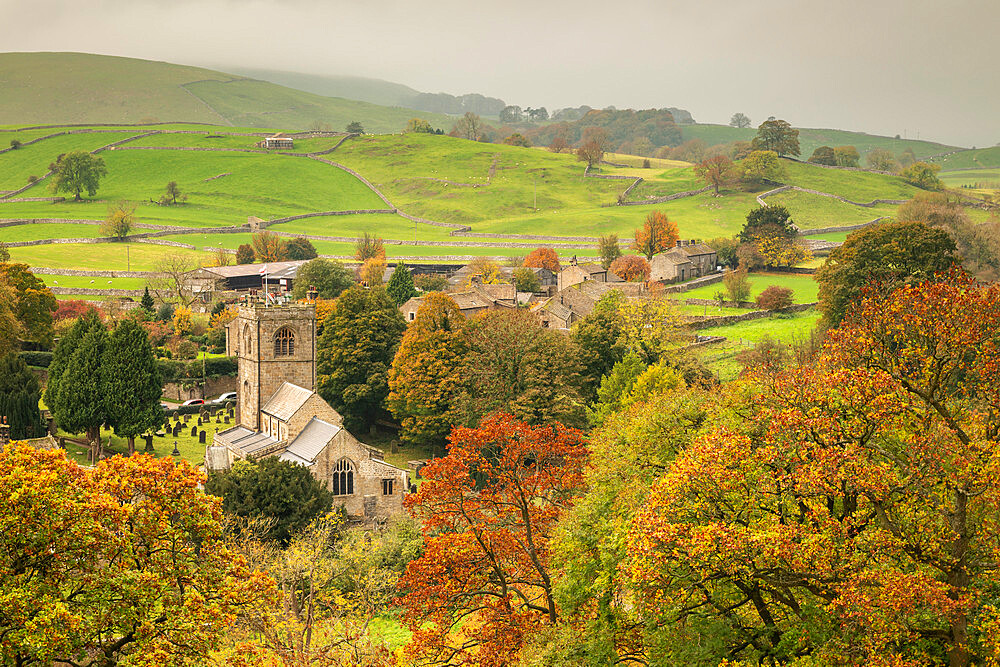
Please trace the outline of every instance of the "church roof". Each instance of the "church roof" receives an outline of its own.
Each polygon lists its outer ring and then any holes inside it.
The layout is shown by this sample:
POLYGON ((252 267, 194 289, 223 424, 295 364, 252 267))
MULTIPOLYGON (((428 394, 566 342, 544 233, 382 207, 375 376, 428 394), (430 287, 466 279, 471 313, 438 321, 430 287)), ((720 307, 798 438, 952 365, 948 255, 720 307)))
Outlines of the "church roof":
POLYGON ((259 451, 269 448, 277 444, 277 440, 269 435, 251 430, 240 425, 214 434, 214 441, 238 449, 244 455, 252 455, 259 451))
POLYGON ((267 401, 261 409, 261 411, 277 418, 282 421, 288 421, 291 417, 308 399, 313 393, 312 391, 288 382, 284 382, 267 401))
POLYGON ((281 460, 288 461, 308 466, 312 465, 320 453, 335 436, 341 431, 342 427, 325 421, 314 416, 280 456, 281 460))

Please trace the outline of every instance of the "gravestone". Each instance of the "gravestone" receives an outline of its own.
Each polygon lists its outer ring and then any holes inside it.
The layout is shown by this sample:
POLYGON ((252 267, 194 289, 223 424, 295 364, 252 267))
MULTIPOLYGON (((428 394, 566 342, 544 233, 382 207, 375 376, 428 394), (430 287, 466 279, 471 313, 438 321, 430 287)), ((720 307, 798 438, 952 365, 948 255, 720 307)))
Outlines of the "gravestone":
POLYGON ((235 409, 231 408, 228 410, 228 414, 230 418, 233 418, 234 416, 234 410, 235 409))
POLYGON ((144 435, 145 443, 145 452, 152 452, 154 451, 152 442, 154 437, 151 435, 144 435))
POLYGON ((189 434, 193 437, 197 435, 198 431, 197 426, 192 425, 191 429, 191 433, 189 434))
POLYGON ((177 437, 179 434, 181 429, 181 425, 182 424, 179 423, 175 424, 173 429, 172 432, 173 437, 177 437))
POLYGON ((363 507, 364 515, 365 519, 372 519, 375 517, 376 503, 376 497, 372 495, 364 496, 363 507))
POLYGON ((182 418, 182 419, 185 424, 187 424, 190 418, 190 415, 188 414, 184 414, 182 418))
POLYGON ((202 429, 199 433, 199 443, 201 444, 205 444, 206 442, 206 432, 202 429))
POLYGON ((215 423, 221 423, 221 419, 222 419, 221 415, 221 411, 220 413, 216 413, 215 418, 215 423))
POLYGON ((224 422, 225 424, 229 424, 230 422, 230 415, 229 417, 228 415, 224 417, 224 422))
POLYGON ((201 416, 199 416, 197 421, 197 425, 200 426, 202 425, 202 420, 201 416))

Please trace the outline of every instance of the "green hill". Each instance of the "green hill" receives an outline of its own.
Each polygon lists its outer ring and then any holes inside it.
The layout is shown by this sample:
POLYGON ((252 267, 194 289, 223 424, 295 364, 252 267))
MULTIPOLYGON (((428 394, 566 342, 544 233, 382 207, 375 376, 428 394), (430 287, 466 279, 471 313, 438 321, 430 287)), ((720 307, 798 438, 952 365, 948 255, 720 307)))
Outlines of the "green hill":
POLYGON ((1000 145, 990 148, 965 150, 953 152, 933 159, 932 161, 941 165, 943 171, 996 168, 1000 167, 1000 145))
MULTIPOLYGON (((898 155, 908 148, 913 150, 918 158, 954 150, 955 147, 933 142, 918 140, 898 139, 859 132, 829 129, 799 128, 799 139, 802 159, 807 159, 818 146, 854 145, 862 156, 868 151, 877 148, 889 149, 898 155)), ((750 141, 756 133, 755 127, 741 129, 723 125, 709 124, 681 125, 684 140, 699 138, 711 145, 736 141, 750 141)))
POLYGON ((409 118, 419 116, 440 127, 449 128, 452 122, 448 117, 399 107, 389 107, 346 99, 326 97, 270 83, 206 69, 138 59, 76 53, 0 53, 0 124, 9 124, 195 122, 235 126, 302 129, 324 124, 341 131, 350 121, 359 121, 370 132, 393 132, 401 130, 409 118))
POLYGON ((407 102, 420 92, 405 85, 382 80, 362 77, 330 75, 316 75, 285 71, 234 67, 229 69, 238 74, 251 78, 269 82, 328 97, 335 97, 362 101, 385 106, 405 106, 407 102))

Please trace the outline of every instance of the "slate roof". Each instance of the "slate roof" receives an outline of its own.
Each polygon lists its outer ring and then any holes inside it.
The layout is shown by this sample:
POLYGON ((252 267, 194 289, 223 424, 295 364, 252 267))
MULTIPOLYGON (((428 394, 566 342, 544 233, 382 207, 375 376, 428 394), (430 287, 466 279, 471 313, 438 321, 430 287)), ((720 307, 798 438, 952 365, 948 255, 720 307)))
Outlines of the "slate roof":
POLYGON ((260 410, 283 421, 288 421, 291 417, 306 401, 313 393, 312 391, 285 381, 266 402, 260 410))
POLYGON ((274 438, 263 433, 255 432, 240 425, 214 434, 214 441, 240 450, 244 456, 249 455, 276 445, 278 441, 274 438))
POLYGON ((319 454, 336 435, 342 430, 341 426, 329 423, 314 416, 292 442, 287 446, 286 450, 279 458, 283 460, 311 467, 319 454))
POLYGON ((571 319, 573 312, 570 308, 554 300, 554 298, 551 298, 543 303, 538 309, 547 311, 556 317, 567 322, 571 319))
MULTIPOLYGON (((243 276, 258 275, 263 263, 216 267, 203 267, 195 270, 211 273, 222 278, 229 278, 243 276)), ((280 272, 282 277, 294 277, 298 268, 308 260, 297 260, 281 262, 267 262, 268 279, 277 277, 280 272)))
POLYGON ((661 258, 673 264, 678 265, 686 263, 690 264, 691 262, 689 256, 683 252, 681 248, 674 248, 654 257, 654 262, 661 258))
POLYGON ((483 308, 489 308, 494 302, 485 296, 474 291, 465 292, 451 293, 447 295, 458 305, 460 310, 465 310, 483 308))
POLYGON ((696 243, 683 246, 675 249, 681 251, 689 256, 705 255, 710 254, 715 254, 716 251, 706 244, 702 243, 696 243))
POLYGON ((589 274, 604 273, 607 271, 604 267, 598 264, 591 262, 585 262, 587 263, 578 264, 577 266, 589 274))

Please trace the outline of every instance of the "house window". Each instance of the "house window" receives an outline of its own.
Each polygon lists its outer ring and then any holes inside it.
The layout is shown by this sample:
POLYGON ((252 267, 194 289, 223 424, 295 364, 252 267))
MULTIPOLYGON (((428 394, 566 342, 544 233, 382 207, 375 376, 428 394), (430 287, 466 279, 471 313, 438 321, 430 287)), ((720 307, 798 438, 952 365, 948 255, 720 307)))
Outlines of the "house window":
POLYGON ((410 322, 411 321, 415 320, 415 312, 412 312, 412 311, 408 313, 409 317, 410 322))
POLYGON ((336 496, 353 495, 354 491, 354 465, 347 459, 342 459, 335 465, 333 476, 333 494, 336 496))
POLYGON ((286 327, 282 327, 274 336, 274 352, 275 356, 290 356, 294 354, 294 334, 292 330, 286 327))
POLYGON ((382 479, 382 495, 387 496, 393 495, 394 485, 394 479, 382 479))

